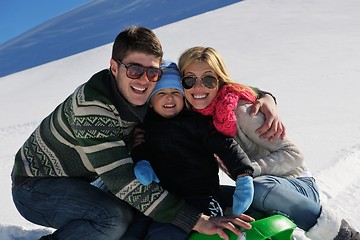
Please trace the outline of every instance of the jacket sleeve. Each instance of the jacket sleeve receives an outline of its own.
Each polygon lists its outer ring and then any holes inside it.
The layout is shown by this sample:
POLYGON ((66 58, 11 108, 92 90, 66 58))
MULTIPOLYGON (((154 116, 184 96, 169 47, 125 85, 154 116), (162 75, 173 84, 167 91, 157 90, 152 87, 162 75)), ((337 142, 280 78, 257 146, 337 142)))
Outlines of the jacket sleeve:
POLYGON ((257 99, 260 99, 261 98, 266 94, 270 95, 273 99, 276 105, 277 103, 277 101, 275 96, 269 92, 258 89, 260 88, 254 87, 250 87, 257 95, 257 99))
POLYGON ((216 154, 215 158, 222 169, 234 180, 236 180, 238 175, 243 174, 248 174, 252 176, 254 170, 251 165, 251 161, 247 155, 240 146, 234 139, 235 138, 228 137, 224 135, 214 129, 210 131, 210 135, 206 139, 206 144, 208 147, 208 151, 216 154))
POLYGON ((148 160, 150 156, 151 153, 148 148, 146 142, 142 143, 133 148, 130 154, 134 164, 135 164, 141 160, 148 160))
POLYGON ((237 118, 237 125, 238 127, 236 139, 243 147, 252 162, 252 166, 254 169, 253 177, 267 174, 280 176, 290 172, 301 166, 303 163, 303 155, 298 147, 293 142, 288 139, 283 139, 285 140, 278 139, 270 143, 267 139, 262 139, 255 132, 264 122, 264 117, 262 113, 259 113, 253 117, 249 114, 251 108, 251 104, 247 104, 240 101, 235 111, 237 118))

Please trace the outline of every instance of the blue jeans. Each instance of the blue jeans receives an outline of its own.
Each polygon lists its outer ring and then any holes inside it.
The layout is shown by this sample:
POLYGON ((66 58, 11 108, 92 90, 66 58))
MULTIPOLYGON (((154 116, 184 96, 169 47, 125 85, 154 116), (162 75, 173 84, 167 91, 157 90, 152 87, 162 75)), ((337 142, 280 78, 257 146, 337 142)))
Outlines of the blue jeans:
POLYGON ((107 239, 119 240, 124 233, 131 221, 133 216, 133 212, 130 206, 118 199, 114 196, 97 188, 82 180, 63 177, 65 178, 40 178, 32 179, 30 178, 21 184, 12 187, 13 200, 17 209, 24 218, 33 223, 47 227, 51 227, 57 229, 54 233, 48 236, 47 239, 75 240, 84 239, 100 240, 107 239))
POLYGON ((189 238, 189 234, 184 231, 176 226, 169 223, 161 223, 154 221, 153 221, 148 230, 148 233, 144 240, 185 240, 189 238))
POLYGON ((310 177, 296 178, 289 178, 266 175, 254 178, 254 197, 251 209, 264 212, 270 215, 277 213, 282 214, 293 220, 297 226, 305 231, 307 231, 316 224, 318 217, 320 216, 321 208, 319 197, 318 189, 314 179, 310 177))

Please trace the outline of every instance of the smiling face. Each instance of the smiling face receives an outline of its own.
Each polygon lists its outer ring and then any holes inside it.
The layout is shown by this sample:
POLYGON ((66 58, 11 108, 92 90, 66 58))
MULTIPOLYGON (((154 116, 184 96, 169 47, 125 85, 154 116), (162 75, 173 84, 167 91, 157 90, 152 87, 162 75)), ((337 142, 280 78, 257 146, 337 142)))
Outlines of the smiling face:
POLYGON ((151 98, 150 103, 150 107, 153 107, 155 112, 156 112, 160 115, 166 118, 170 118, 174 117, 183 109, 184 103, 184 99, 182 94, 178 89, 170 88, 166 88, 155 93, 151 98))
MULTIPOLYGON (((140 106, 145 104, 149 96, 153 90, 157 82, 150 82, 147 78, 145 73, 138 79, 130 79, 126 74, 126 67, 122 66, 117 62, 111 58, 110 65, 111 70, 116 80, 118 90, 127 101, 134 106, 140 106)), ((133 52, 126 56, 122 61, 125 65, 132 64, 139 64, 145 67, 160 67, 160 59, 152 55, 147 54, 138 52, 133 52)))
MULTIPOLYGON (((192 89, 184 89, 185 96, 187 100, 194 108, 199 109, 203 109, 207 107, 212 101, 215 97, 217 93, 219 88, 219 83, 214 89, 210 89, 206 87, 198 80, 192 89)), ((205 76, 212 76, 217 77, 215 72, 208 64, 204 62, 197 61, 190 64, 183 72, 184 77, 187 76, 193 76, 200 79, 205 76)))

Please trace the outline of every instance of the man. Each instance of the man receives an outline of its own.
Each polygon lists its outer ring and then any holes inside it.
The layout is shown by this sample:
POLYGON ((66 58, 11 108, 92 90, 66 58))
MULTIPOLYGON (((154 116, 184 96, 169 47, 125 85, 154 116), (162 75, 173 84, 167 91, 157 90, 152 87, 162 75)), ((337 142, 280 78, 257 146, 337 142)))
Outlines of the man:
POLYGON ((110 68, 97 73, 87 82, 80 86, 43 121, 27 140, 16 155, 12 176, 13 184, 12 191, 14 203, 21 215, 32 223, 57 229, 54 233, 40 239, 89 239, 120 239, 132 219, 133 214, 132 206, 157 221, 171 223, 187 232, 194 230, 207 234, 218 233, 226 238, 223 228, 227 228, 239 234, 234 225, 249 228, 250 217, 243 215, 239 217, 218 219, 210 218, 176 198, 156 184, 142 186, 133 174, 133 164, 127 149, 135 126, 142 121, 148 108, 146 102, 156 83, 161 78, 162 72, 159 68, 163 55, 161 44, 152 31, 142 27, 130 27, 122 32, 116 37, 113 47, 110 68), (112 193, 107 193, 89 184, 99 176, 112 193))

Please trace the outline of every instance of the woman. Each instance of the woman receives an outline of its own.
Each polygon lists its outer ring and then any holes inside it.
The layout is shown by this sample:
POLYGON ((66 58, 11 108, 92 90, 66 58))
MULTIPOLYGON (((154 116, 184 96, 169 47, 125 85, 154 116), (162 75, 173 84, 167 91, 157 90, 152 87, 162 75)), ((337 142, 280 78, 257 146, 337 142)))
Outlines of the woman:
POLYGON ((263 124, 263 114, 258 114, 254 117, 249 116, 251 104, 240 99, 238 93, 248 88, 231 80, 221 56, 213 48, 195 47, 185 51, 180 57, 178 66, 182 75, 182 80, 186 101, 188 107, 205 115, 213 116, 213 122, 218 131, 230 136, 234 136, 252 161, 255 193, 251 209, 260 212, 270 215, 276 213, 280 213, 286 215, 305 231, 308 238, 321 240, 330 239, 360 239, 360 234, 343 219, 338 219, 334 212, 320 205, 319 194, 315 181, 303 162, 303 157, 297 146, 286 138, 274 138, 272 142, 261 138, 253 131, 263 124))

